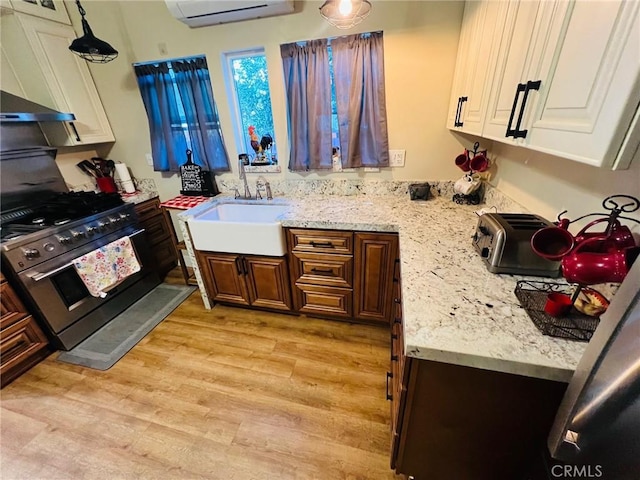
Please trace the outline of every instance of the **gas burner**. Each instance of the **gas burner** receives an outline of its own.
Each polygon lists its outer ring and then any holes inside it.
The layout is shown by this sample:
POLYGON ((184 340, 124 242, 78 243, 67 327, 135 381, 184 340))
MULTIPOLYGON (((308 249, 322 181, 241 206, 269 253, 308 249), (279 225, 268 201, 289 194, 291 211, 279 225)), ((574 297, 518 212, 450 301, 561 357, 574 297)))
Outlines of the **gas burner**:
POLYGON ((37 226, 41 226, 45 224, 45 218, 43 217, 36 217, 38 218, 33 218, 31 221, 32 224, 37 226))
POLYGON ((72 220, 68 218, 64 218, 64 219, 55 220, 53 223, 54 226, 58 226, 66 224, 70 222, 72 220))

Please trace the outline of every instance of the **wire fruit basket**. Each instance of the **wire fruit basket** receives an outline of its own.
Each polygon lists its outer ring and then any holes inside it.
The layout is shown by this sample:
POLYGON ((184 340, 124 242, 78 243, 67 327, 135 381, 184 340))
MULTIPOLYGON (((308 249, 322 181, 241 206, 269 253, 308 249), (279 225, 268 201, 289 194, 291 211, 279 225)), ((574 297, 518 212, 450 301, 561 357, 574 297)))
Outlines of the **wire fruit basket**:
POLYGON ((588 342, 595 331, 600 321, 599 317, 592 317, 582 313, 572 306, 570 310, 565 316, 556 318, 547 314, 544 309, 548 294, 554 292, 562 293, 571 296, 573 288, 571 285, 536 281, 518 281, 514 293, 535 325, 544 335, 588 342))

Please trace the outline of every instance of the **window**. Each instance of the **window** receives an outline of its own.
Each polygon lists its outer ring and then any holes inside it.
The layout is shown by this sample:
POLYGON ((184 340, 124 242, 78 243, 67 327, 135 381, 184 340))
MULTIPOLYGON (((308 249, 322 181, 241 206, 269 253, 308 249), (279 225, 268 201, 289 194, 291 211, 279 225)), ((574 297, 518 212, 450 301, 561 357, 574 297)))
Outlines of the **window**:
POLYGON ((206 170, 217 171, 229 171, 228 156, 223 139, 217 110, 213 95, 207 63, 205 56, 198 56, 166 61, 135 64, 134 68, 149 123, 154 167, 155 171, 179 171, 179 167, 185 163, 187 158, 186 150, 191 150, 194 162, 206 170))
POLYGON ((389 162, 383 58, 383 32, 374 32, 327 39, 312 40, 281 45, 281 50, 287 99, 290 146, 289 170, 332 170, 332 155, 337 147, 340 151, 340 160, 344 168, 375 167, 387 167, 389 162))
POLYGON ((272 110, 266 57, 263 49, 253 49, 240 52, 232 52, 224 54, 226 66, 225 70, 228 95, 231 101, 231 108, 235 124, 236 143, 239 154, 247 153, 253 159, 251 163, 277 163, 277 155, 273 144, 274 134, 272 110), (253 139, 250 133, 250 128, 254 132, 253 139))

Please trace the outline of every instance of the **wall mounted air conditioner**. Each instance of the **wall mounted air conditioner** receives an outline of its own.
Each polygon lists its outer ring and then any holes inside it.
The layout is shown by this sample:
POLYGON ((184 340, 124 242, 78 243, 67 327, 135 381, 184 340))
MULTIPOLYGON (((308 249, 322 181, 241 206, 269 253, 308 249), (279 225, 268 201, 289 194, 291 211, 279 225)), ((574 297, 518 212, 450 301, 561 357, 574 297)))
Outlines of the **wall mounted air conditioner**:
POLYGON ((172 15, 192 28, 196 27, 241 21, 265 17, 292 13, 294 9, 294 0, 174 0, 165 0, 167 6, 172 15))

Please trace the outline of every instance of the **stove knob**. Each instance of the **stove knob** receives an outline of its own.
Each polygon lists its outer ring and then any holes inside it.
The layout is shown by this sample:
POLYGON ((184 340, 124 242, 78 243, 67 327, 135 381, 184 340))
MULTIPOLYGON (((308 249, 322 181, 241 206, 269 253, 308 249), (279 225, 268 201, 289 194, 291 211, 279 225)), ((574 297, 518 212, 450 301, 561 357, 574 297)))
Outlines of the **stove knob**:
POLYGON ((130 214, 128 213, 120 213, 119 216, 120 219, 125 220, 129 218, 130 216, 130 214))
POLYGON ((72 243, 72 238, 67 236, 57 236, 56 238, 61 245, 67 245, 72 243))
POLYGON ((43 247, 46 252, 51 252, 55 250, 55 247, 53 243, 48 242, 44 244, 43 247))
POLYGON ((104 222, 99 222, 97 226, 97 230, 101 232, 102 232, 106 231, 110 223, 111 222, 106 221, 104 222))
POLYGON ((34 248, 24 248, 23 251, 24 256, 28 259, 32 259, 36 258, 40 256, 40 251, 34 248))
POLYGON ((96 233, 97 229, 98 228, 89 226, 87 227, 86 228, 86 233, 88 236, 92 236, 96 233))
POLYGON ((71 236, 72 234, 73 239, 86 238, 86 233, 81 231, 71 231, 71 236))

